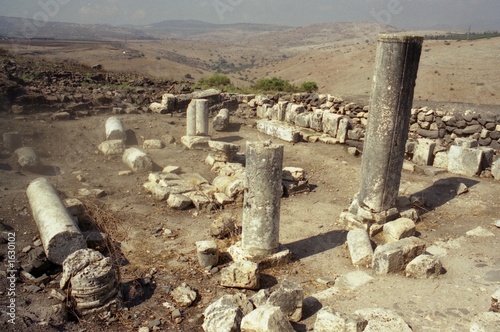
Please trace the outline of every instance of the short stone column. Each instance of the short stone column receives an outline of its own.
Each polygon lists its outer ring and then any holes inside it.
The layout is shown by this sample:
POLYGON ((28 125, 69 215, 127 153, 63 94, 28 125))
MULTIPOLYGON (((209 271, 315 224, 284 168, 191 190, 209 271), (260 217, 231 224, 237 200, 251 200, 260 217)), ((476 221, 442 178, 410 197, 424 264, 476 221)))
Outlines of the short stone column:
POLYGON ((199 136, 208 136, 209 132, 209 113, 208 100, 206 99, 197 99, 196 102, 196 135, 199 136))
POLYGON ((189 104, 187 109, 186 116, 186 135, 189 136, 196 136, 196 101, 194 98, 189 104))
POLYGON ((208 143, 211 139, 209 135, 209 114, 208 99, 193 99, 188 106, 186 114, 186 136, 181 137, 181 142, 190 149, 204 149, 208 147, 208 143))
POLYGON ((244 197, 242 229, 242 248, 245 253, 253 257, 264 257, 277 253, 279 248, 280 201, 282 194, 282 166, 284 149, 283 145, 278 145, 267 142, 247 142, 246 151, 246 161, 245 178, 247 188, 244 197))
POLYGON ((363 152, 360 189, 349 209, 350 216, 366 225, 377 223, 382 224, 397 217, 398 213, 395 204, 398 194, 408 132, 415 84, 421 51, 423 38, 416 36, 392 35, 379 35, 374 76, 369 108, 370 112, 363 152))

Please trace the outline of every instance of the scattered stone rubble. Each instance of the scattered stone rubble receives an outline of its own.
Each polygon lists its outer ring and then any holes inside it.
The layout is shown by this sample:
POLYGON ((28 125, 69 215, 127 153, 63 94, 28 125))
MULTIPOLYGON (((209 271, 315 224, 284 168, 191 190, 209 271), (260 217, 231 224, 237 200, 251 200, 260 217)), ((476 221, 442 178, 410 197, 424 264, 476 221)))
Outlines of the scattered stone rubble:
POLYGON ((285 281, 278 289, 272 292, 268 290, 262 290, 255 294, 249 301, 244 294, 229 295, 225 295, 221 298, 207 307, 204 313, 205 317, 203 327, 204 331, 214 331, 215 326, 221 329, 216 331, 265 331, 269 332, 280 331, 294 331, 289 321, 296 322, 301 321, 304 295, 301 287, 289 281, 285 281))
POLYGON ((347 239, 347 243, 352 263, 356 266, 372 267, 376 274, 400 273, 404 271, 407 277, 418 278, 429 278, 436 277, 442 274, 444 270, 439 259, 426 251, 427 246, 423 241, 413 236, 415 232, 415 224, 413 220, 406 218, 399 218, 384 225, 381 237, 385 244, 379 244, 373 252, 371 241, 367 231, 360 228, 356 228, 348 232, 347 239))
MULTIPOLYGON (((301 287, 286 280, 275 292, 268 289, 261 290, 248 299, 244 293, 238 293, 234 295, 224 295, 205 309, 204 314, 203 330, 207 332, 255 331, 270 332, 295 331, 289 322, 299 322, 302 317, 303 306, 311 305, 309 301, 304 300, 304 295, 301 287)), ((317 312, 313 331, 325 332, 344 331, 411 331, 410 326, 397 314, 393 311, 380 308, 368 308, 357 310, 351 314, 347 314, 335 311, 332 307, 325 306, 317 312)), ((332 296, 333 294, 323 296, 316 293, 306 300, 316 298, 321 301, 332 296)))
MULTIPOLYGON (((213 141, 208 137, 208 110, 216 110, 222 100, 229 100, 228 104, 246 103, 262 120, 256 125, 259 130, 289 142, 305 141, 359 145, 363 141, 368 117, 368 108, 352 104, 343 104, 342 100, 329 95, 308 95, 310 99, 300 101, 305 95, 293 95, 290 102, 257 96, 227 96, 213 89, 188 96, 162 95, 162 102, 150 104, 149 110, 159 113, 171 113, 181 105, 193 108, 197 118, 188 120, 188 136, 204 136, 204 146, 214 151, 206 160, 219 175, 211 185, 198 174, 184 174, 177 168, 166 168, 160 173, 150 173, 144 187, 157 200, 165 200, 173 208, 184 209, 192 205, 199 209, 240 201, 242 193, 246 190, 245 169, 241 163, 233 162, 238 156, 239 147, 228 143, 213 141)), ((500 145, 498 117, 468 113, 449 115, 425 109, 412 110, 410 134, 418 141, 407 144, 406 153, 415 165, 441 167, 455 173, 470 176, 478 175, 487 167, 496 179, 500 164, 494 156, 500 145)), ((290 321, 297 322, 302 319, 304 296, 302 288, 298 285, 285 281, 273 292, 262 290, 250 301, 242 294, 224 296, 205 310, 204 331, 293 331, 290 321)), ((364 229, 352 229, 346 238, 353 265, 372 267, 376 274, 399 273, 404 271, 406 276, 416 278, 436 277, 442 273, 442 265, 438 258, 427 252, 425 242, 415 237, 415 219, 403 217, 383 224, 377 231, 382 231, 383 243, 373 251, 369 233, 364 229)), ((67 255, 63 262, 63 274, 60 285, 68 293, 80 315, 116 310, 120 305, 119 280, 112 262, 93 249, 81 249, 67 255)), ((317 331, 333 331, 336 326, 340 329, 399 331, 411 331, 410 327, 392 311, 381 309, 361 309, 350 315, 337 313, 325 306, 318 314, 315 325, 317 331)), ((106 139, 98 148, 105 156, 122 155, 122 160, 133 172, 152 172, 152 160, 139 148, 125 146, 126 135, 120 119, 112 116, 106 123, 106 139)), ((258 290, 261 265, 252 261, 236 259, 233 264, 221 270, 220 282, 222 286, 258 290)), ((279 166, 280 186, 287 195, 309 191, 309 186, 303 169, 279 166)), ((219 253, 215 241, 201 241, 196 244, 199 263, 203 268, 210 269, 218 264, 219 253)), ((499 296, 497 291, 492 296, 491 312, 480 315, 471 324, 471 332, 498 322, 499 296)), ((198 293, 187 284, 182 284, 170 293, 176 304, 186 307, 193 305, 198 298, 198 293)), ((47 264, 39 248, 33 251, 24 277, 47 264)), ((214 130, 226 130, 229 123, 229 111, 223 108, 213 121, 214 130)), ((223 221, 213 227, 212 236, 223 237, 230 233, 235 224, 223 221)), ((23 149, 16 134, 4 135, 4 146, 11 151, 23 149)), ((145 140, 143 150, 163 148, 162 140, 145 140)), ((49 253, 46 236, 41 234, 45 251, 51 260, 59 264, 62 260, 49 253)), ((78 214, 78 202, 67 203, 70 214, 78 214)), ((71 116, 68 112, 60 112, 54 119, 66 119, 71 116)), ((278 240, 270 242, 275 245, 266 255, 277 252, 278 240)), ((191 149, 198 146, 184 143, 191 149)))

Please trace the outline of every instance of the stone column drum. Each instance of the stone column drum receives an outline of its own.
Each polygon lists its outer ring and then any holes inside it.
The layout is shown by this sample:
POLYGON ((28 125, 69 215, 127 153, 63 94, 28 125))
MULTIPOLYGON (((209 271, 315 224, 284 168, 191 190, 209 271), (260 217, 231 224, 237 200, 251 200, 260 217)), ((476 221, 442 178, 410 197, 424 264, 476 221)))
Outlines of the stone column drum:
POLYGON ((187 109, 186 116, 186 135, 189 136, 196 136, 196 107, 196 99, 193 99, 189 104, 187 109))
POLYGON ((114 116, 107 119, 105 124, 106 140, 122 140, 124 143, 126 140, 126 133, 121 120, 119 117, 114 116))
POLYGON ((33 216, 39 231, 41 239, 47 258, 54 263, 61 265, 66 258, 75 251, 86 248, 87 244, 85 239, 75 222, 69 214, 66 208, 60 199, 55 188, 44 178, 37 178, 30 183, 26 191, 33 216))
POLYGON ((349 210, 359 220, 371 222, 383 223, 396 217, 398 212, 395 208, 395 202, 398 195, 402 168, 404 160, 405 146, 408 136, 410 117, 415 85, 423 39, 417 36, 391 35, 379 35, 372 90, 369 108, 370 115, 365 139, 361 169, 361 182, 360 189, 349 210))
POLYGON ((208 136, 209 132, 209 113, 208 100, 206 99, 197 99, 196 102, 196 135, 199 136, 208 136))
POLYGON ((242 229, 242 248, 244 253, 254 258, 262 258, 278 253, 279 245, 280 201, 282 194, 282 168, 284 149, 283 145, 272 144, 269 140, 268 142, 247 142, 246 151, 246 160, 245 179, 247 188, 244 197, 242 229))

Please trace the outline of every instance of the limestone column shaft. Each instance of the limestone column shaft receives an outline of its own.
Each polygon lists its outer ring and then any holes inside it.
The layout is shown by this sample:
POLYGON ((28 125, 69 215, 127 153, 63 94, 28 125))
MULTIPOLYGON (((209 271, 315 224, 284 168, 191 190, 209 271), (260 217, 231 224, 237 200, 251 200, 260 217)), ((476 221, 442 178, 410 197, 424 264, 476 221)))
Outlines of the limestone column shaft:
POLYGON ((383 213, 394 207, 398 194, 408 132, 414 91, 423 39, 423 37, 395 35, 379 35, 372 89, 369 108, 369 116, 363 152, 361 171, 361 184, 357 197, 351 206, 350 212, 359 215, 359 208, 372 213, 383 213))
POLYGON ((196 101, 194 98, 189 104, 187 109, 186 116, 186 136, 195 136, 196 134, 196 101))
POLYGON ((279 145, 268 142, 247 142, 246 151, 246 161, 245 178, 247 188, 244 197, 242 232, 242 248, 245 253, 253 257, 264 257, 277 253, 279 248, 280 201, 282 194, 282 169, 284 148, 283 145, 279 145))
POLYGON ((197 99, 196 102, 196 135, 199 136, 208 136, 209 132, 209 113, 208 100, 206 99, 197 99))

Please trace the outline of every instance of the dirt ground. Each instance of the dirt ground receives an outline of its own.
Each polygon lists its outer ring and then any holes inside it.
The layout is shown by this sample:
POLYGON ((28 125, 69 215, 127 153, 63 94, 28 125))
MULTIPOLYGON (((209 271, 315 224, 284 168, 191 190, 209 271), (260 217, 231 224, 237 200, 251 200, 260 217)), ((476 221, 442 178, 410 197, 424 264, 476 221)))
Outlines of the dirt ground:
MULTIPOLYGON (((230 213, 241 223, 242 207, 237 204, 212 212, 192 210, 174 211, 165 204, 154 201, 141 187, 147 180, 147 173, 119 177, 118 172, 126 169, 120 158, 109 159, 98 152, 97 146, 104 140, 104 123, 109 115, 98 115, 66 121, 51 121, 49 113, 16 117, 1 113, 0 132, 20 131, 24 145, 35 147, 45 167, 42 175, 19 169, 15 155, 2 151, 0 158, 0 221, 5 225, 3 234, 16 232, 16 258, 21 265, 28 257, 22 250, 39 237, 26 195, 27 185, 37 177, 44 176, 56 187, 63 197, 78 197, 78 188, 101 189, 108 195, 91 201, 109 214, 108 226, 123 258, 120 269, 126 308, 116 318, 101 323, 94 319, 72 320, 61 325, 46 323, 52 314, 50 306, 58 301, 49 297, 50 288, 57 288, 59 282, 52 282, 35 293, 27 291, 24 283, 16 283, 17 308, 15 325, 10 325, 4 311, 8 301, 6 291, 1 294, 0 329, 16 331, 86 331, 109 330, 134 331, 157 319, 161 320, 160 331, 201 331, 202 311, 222 295, 240 291, 221 287, 218 282, 221 273, 209 274, 197 265, 195 242, 211 238, 208 231, 211 222, 221 214, 230 213), (174 322, 165 303, 174 304, 168 292, 184 282, 196 289, 199 296, 193 307, 182 308, 183 320, 179 323, 174 322)), ((377 307, 395 310, 416 331, 468 331, 471 319, 478 314, 489 310, 492 293, 500 287, 500 230, 491 224, 500 218, 498 204, 500 182, 489 179, 462 177, 447 173, 432 177, 405 172, 402 177, 401 195, 419 197, 425 204, 421 221, 416 225, 419 235, 429 246, 437 244, 446 273, 436 279, 417 280, 398 275, 377 276, 371 269, 360 269, 374 278, 371 282, 353 290, 342 289, 319 301, 305 300, 304 319, 293 327, 298 331, 312 330, 318 309, 328 305, 342 313, 353 313, 356 309, 377 307), (480 226, 494 233, 491 237, 466 236, 466 232, 480 226), (467 193, 457 196, 456 189, 460 182, 470 187, 467 193)), ((333 278, 358 270, 351 264, 346 243, 346 232, 338 221, 339 214, 348 207, 359 186, 361 158, 349 155, 345 146, 305 143, 294 144, 279 142, 285 149, 284 166, 304 167, 314 188, 312 192, 281 199, 280 242, 293 252, 293 261, 287 265, 263 271, 261 287, 276 287, 285 279, 301 284, 307 298, 330 287, 318 282, 317 278, 333 278)), ((185 131, 184 115, 129 114, 119 116, 140 147, 144 139, 158 138, 167 133, 178 141, 160 150, 147 151, 157 166, 177 165, 186 173, 197 172, 210 181, 216 176, 204 162, 209 151, 187 150, 179 142, 185 131)), ((231 132, 212 132, 212 138, 238 144, 244 152, 245 142, 269 139, 251 126, 254 121, 232 117, 231 132)), ((237 239, 237 235, 230 240, 222 240, 218 243, 222 251, 237 239)), ((2 244, 0 253, 6 263, 6 244, 2 244)), ((220 267, 228 266, 229 260, 224 255, 220 267)), ((7 281, 3 273, 0 282, 3 291, 7 281)), ((59 273, 56 268, 51 277, 58 281, 59 273)), ((254 291, 242 291, 251 296, 254 291)))

